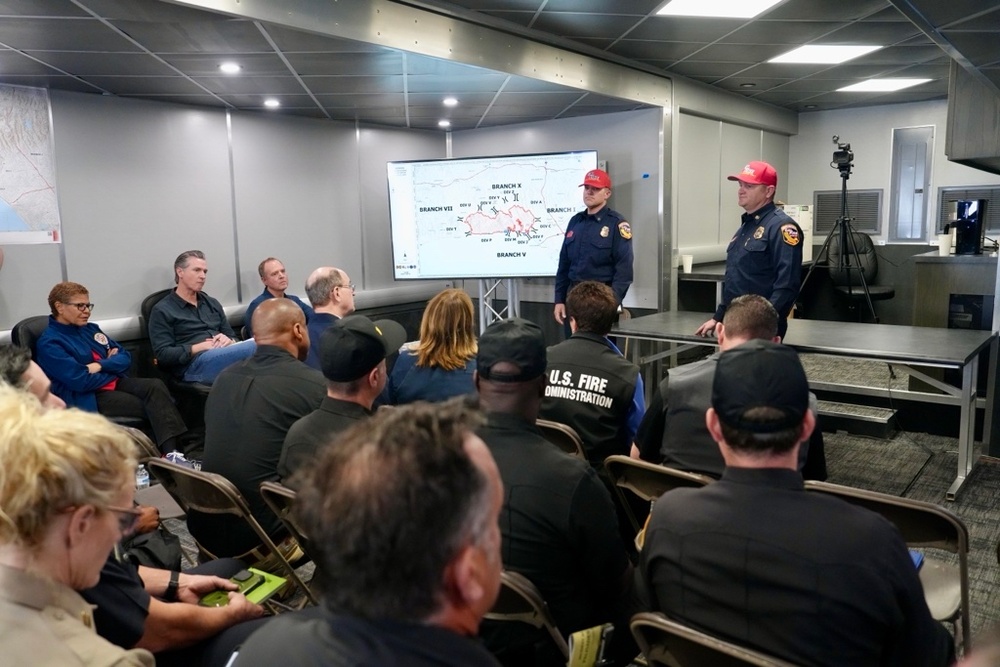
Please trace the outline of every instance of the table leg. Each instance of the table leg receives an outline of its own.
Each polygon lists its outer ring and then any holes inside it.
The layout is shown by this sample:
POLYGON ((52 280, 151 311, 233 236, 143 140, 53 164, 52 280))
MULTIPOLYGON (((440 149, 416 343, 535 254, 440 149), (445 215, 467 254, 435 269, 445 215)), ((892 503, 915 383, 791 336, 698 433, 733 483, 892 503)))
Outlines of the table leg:
POLYGON ((954 501, 958 491, 965 481, 973 466, 974 426, 977 378, 978 372, 978 355, 975 355, 971 361, 963 367, 962 378, 962 387, 960 413, 960 429, 958 443, 958 454, 956 479, 949 488, 946 493, 947 500, 954 501))

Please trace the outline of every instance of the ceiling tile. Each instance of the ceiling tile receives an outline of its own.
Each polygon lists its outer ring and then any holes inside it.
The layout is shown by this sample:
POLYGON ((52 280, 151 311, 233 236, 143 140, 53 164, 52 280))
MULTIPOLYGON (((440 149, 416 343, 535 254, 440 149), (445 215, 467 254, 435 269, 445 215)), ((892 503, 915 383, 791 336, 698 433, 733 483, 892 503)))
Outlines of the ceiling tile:
POLYGON ((934 25, 940 27, 947 27, 951 24, 968 20, 968 17, 981 15, 996 8, 991 0, 907 0, 907 3, 917 10, 929 21, 934 25))
POLYGON ((723 38, 720 42, 730 44, 771 44, 800 45, 814 41, 842 27, 843 22, 787 21, 763 21, 759 20, 748 24, 723 38))
POLYGON ((609 51, 618 55, 644 60, 673 61, 680 60, 689 56, 701 48, 702 44, 694 42, 667 42, 643 40, 645 41, 625 39, 615 44, 609 51))
POLYGON ((0 18, 28 16, 71 17, 85 17, 90 16, 85 11, 64 0, 0 0, 0 18))
MULTIPOLYGON (((223 15, 166 2, 143 0, 73 0, 73 4, 78 4, 105 19, 114 20, 156 22, 172 22, 176 23, 191 22, 197 22, 220 19, 223 15)), ((71 4, 63 0, 63 4, 71 4)))
POLYGON ((852 0, 848 1, 814 0, 787 0, 760 17, 766 19, 797 20, 818 20, 851 21, 877 14, 890 6, 889 0, 852 0))
POLYGON ((659 7, 665 0, 614 0, 610 2, 606 0, 548 0, 544 5, 544 11, 569 11, 586 12, 598 14, 617 14, 646 15, 659 7))
POLYGON ((9 18, 0 21, 0 43, 19 50, 59 50, 74 51, 137 52, 141 50, 96 19, 28 18, 9 18))
POLYGON ((74 92, 95 93, 103 90, 88 83, 72 77, 57 75, 47 76, 19 75, 0 73, 0 83, 41 88, 48 88, 74 92))
POLYGON ((576 37, 599 38, 618 38, 635 26, 639 19, 635 16, 624 16, 609 14, 603 14, 598 17, 592 14, 546 11, 532 24, 532 28, 540 30, 572 39, 576 37))
POLYGON ((298 80, 291 76, 235 76, 215 75, 217 76, 193 77, 193 80, 213 93, 221 95, 255 94, 263 96, 274 96, 302 94, 306 92, 298 80))
POLYGON ((695 76, 710 77, 718 79, 740 73, 744 73, 756 67, 752 62, 738 62, 734 63, 714 62, 707 62, 695 60, 686 60, 670 66, 669 71, 685 76, 695 76))
POLYGON ((535 17, 535 11, 495 11, 494 10, 481 12, 486 15, 498 19, 514 23, 523 27, 529 27, 535 17))
POLYGON ((889 45, 904 41, 921 34, 918 28, 912 24, 899 22, 862 22, 848 25, 824 37, 821 43, 834 44, 876 44, 889 45))
POLYGON ((139 53, 99 53, 56 51, 31 51, 27 54, 70 74, 79 75, 177 76, 177 72, 150 55, 139 53))
POLYGON ((322 94, 363 94, 402 93, 404 89, 403 76, 306 76, 301 79, 310 92, 318 96, 322 94))
POLYGON ((475 92, 481 92, 487 90, 495 90, 506 77, 502 73, 489 76, 468 76, 443 78, 430 75, 415 75, 406 77, 408 89, 414 92, 421 92, 428 93, 432 92, 453 94, 460 90, 467 90, 475 92))
POLYGON ((57 75, 58 73, 50 67, 16 51, 6 50, 0 50, 0 72, 4 75, 57 75))
POLYGON ((975 66, 993 65, 1000 62, 1000 34, 987 32, 952 32, 947 35, 950 42, 975 66))
POLYGON ((781 85, 791 83, 793 79, 777 79, 756 77, 739 76, 727 78, 717 83, 717 86, 726 90, 751 94, 762 91, 766 91, 781 85), (747 84, 749 88, 743 88, 741 84, 747 84))
POLYGON ((1000 7, 998 7, 991 12, 984 14, 980 14, 966 20, 960 20, 950 24, 948 28, 943 31, 946 35, 953 30, 959 30, 980 31, 989 30, 993 31, 1000 30, 1000 7))
POLYGON ((157 94, 147 93, 139 95, 119 95, 122 97, 150 100, 169 103, 217 107, 225 108, 227 105, 225 100, 209 94, 157 94))
POLYGON ((713 42, 723 37, 743 25, 743 21, 732 19, 706 20, 698 18, 653 16, 644 21, 628 35, 628 39, 686 42, 713 42))
POLYGON ((86 80, 116 95, 171 94, 201 94, 207 92, 184 77, 106 76, 87 76, 86 80))
POLYGON ((169 22, 113 21, 114 25, 149 50, 156 53, 221 53, 225 52, 242 53, 267 52, 272 51, 265 38, 251 21, 218 17, 209 14, 207 20, 192 22, 169 22))
POLYGON ((765 62, 745 69, 739 75, 745 77, 780 78, 786 78, 793 79, 818 75, 825 71, 830 70, 833 66, 826 64, 779 63, 778 63, 765 62))
POLYGON ((295 71, 301 75, 399 75, 403 75, 403 55, 397 52, 387 50, 379 53, 367 53, 362 57, 355 53, 290 53, 284 55, 295 71))
POLYGON ((289 69, 281 59, 274 53, 256 53, 252 54, 242 53, 214 53, 208 54, 196 53, 190 54, 164 54, 158 57, 189 76, 220 76, 219 65, 225 62, 235 62, 242 67, 241 73, 232 76, 289 75, 289 69))
POLYGON ((787 46, 768 44, 759 45, 755 44, 712 44, 697 51, 695 56, 696 60, 731 62, 745 62, 749 60, 759 62, 775 57, 787 51, 787 46))
POLYGON ((929 45, 925 46, 891 46, 852 60, 851 64, 883 64, 918 63, 937 59, 941 57, 944 52, 936 45, 929 45))

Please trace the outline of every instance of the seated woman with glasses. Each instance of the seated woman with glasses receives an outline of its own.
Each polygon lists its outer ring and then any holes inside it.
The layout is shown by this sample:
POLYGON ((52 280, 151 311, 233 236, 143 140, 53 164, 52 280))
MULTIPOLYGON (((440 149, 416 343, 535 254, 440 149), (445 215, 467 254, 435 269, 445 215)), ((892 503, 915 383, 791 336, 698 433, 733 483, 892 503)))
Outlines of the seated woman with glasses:
POLYGON ((136 463, 133 444, 127 435, 102 417, 77 410, 45 410, 32 395, 4 385, 0 389, 0 458, 3 462, 0 484, 0 651, 5 665, 153 666, 153 656, 145 650, 123 650, 96 635, 92 608, 76 591, 96 585, 106 557, 133 524, 139 511, 132 509, 136 463))
POLYGON ((89 321, 95 305, 90 302, 89 292, 82 284, 62 281, 53 287, 47 299, 51 312, 48 326, 36 343, 35 358, 52 383, 51 391, 69 406, 100 413, 108 417, 131 417, 144 418, 149 422, 155 440, 163 454, 179 449, 177 439, 188 430, 164 383, 160 379, 128 377, 132 357, 127 350, 105 334, 98 325, 89 321))
POLYGON ((438 293, 429 301, 422 318, 420 329, 420 340, 404 345, 390 375, 382 395, 382 403, 401 405, 420 400, 436 402, 460 395, 475 393, 472 377, 476 367, 475 360, 477 349, 474 309, 471 299, 463 290, 451 288, 438 293))

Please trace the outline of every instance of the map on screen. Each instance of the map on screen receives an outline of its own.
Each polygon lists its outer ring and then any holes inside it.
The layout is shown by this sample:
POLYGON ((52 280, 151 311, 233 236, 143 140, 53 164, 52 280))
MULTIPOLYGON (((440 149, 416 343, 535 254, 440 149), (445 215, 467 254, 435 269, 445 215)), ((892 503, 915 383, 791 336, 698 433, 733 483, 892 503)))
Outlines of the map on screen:
POLYGON ((515 278, 555 276, 565 225, 574 214, 583 208, 580 185, 586 172, 597 167, 596 150, 574 152, 425 161, 389 162, 387 166, 395 279, 515 278))

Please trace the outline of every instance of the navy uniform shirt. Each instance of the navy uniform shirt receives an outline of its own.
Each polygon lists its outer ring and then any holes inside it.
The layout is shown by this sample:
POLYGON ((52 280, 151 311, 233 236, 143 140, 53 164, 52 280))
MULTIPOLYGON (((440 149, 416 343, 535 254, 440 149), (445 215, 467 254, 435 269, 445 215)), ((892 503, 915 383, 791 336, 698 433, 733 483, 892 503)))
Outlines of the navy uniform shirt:
POLYGON ((798 224, 771 202, 754 212, 743 214, 741 226, 728 245, 722 300, 713 318, 721 322, 729 302, 739 296, 755 294, 768 298, 780 316, 779 334, 783 335, 787 319, 800 289, 803 234, 798 224))
POLYGON ((555 287, 555 303, 565 303, 567 294, 571 287, 583 281, 594 280, 609 285, 615 293, 617 300, 621 303, 633 279, 633 253, 631 241, 632 236, 630 225, 621 214, 605 206, 592 216, 585 210, 578 213, 571 218, 567 226, 560 254, 555 287))

